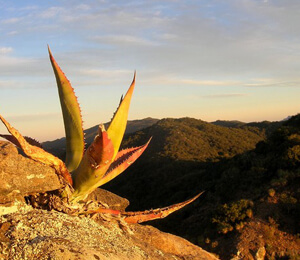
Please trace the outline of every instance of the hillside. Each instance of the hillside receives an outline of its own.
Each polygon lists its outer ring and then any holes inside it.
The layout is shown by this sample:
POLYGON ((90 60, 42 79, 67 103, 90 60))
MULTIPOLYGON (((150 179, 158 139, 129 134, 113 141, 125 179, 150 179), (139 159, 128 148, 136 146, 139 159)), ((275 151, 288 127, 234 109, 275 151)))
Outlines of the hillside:
MULTIPOLYGON (((171 199, 178 200, 191 196, 199 189, 198 185, 201 179, 199 179, 198 170, 205 168, 219 161, 245 152, 254 148, 257 143, 265 138, 265 131, 254 127, 244 128, 231 128, 214 125, 203 121, 190 118, 183 118, 179 119, 162 119, 152 126, 125 137, 123 143, 123 147, 130 147, 143 144, 152 136, 152 141, 142 157, 121 176, 108 184, 108 188, 120 193, 129 197, 131 201, 135 198, 141 198, 136 202, 131 204, 133 208, 146 207, 148 206, 153 207, 158 202, 160 207, 169 203, 171 199), (144 189, 138 190, 135 185, 141 185, 144 189), (177 190, 175 194, 170 194, 170 190, 177 190), (166 197, 161 197, 166 193, 166 197)), ((205 190, 210 184, 206 183, 200 185, 200 190, 205 190)))
POLYGON ((294 116, 290 120, 271 127, 267 138, 263 125, 271 126, 265 122, 257 126, 223 127, 188 118, 178 119, 167 119, 161 120, 152 126, 127 137, 124 143, 126 147, 143 143, 152 135, 153 139, 148 149, 139 161, 121 176, 104 187, 130 200, 132 209, 164 206, 190 197, 200 191, 207 191, 202 197, 188 208, 177 213, 165 220, 157 221, 154 225, 165 231, 178 234, 207 249, 220 255, 221 259, 230 259, 238 254, 242 259, 252 259, 257 251, 265 252, 267 259, 298 259, 300 248, 300 241, 297 235, 300 231, 299 183, 300 151, 300 116, 294 116))
POLYGON ((261 130, 264 130, 267 135, 271 134, 271 133, 279 127, 285 120, 285 119, 281 121, 271 122, 269 121, 255 122, 246 123, 239 121, 232 120, 234 121, 219 120, 212 122, 212 124, 220 126, 229 127, 246 129, 249 127, 253 127, 257 128, 261 130))
POLYGON ((208 123, 204 121, 191 118, 187 118, 173 119, 169 118, 160 120, 154 125, 148 128, 130 135, 122 142, 125 148, 137 143, 142 143, 152 136, 152 142, 148 149, 149 150, 147 158, 159 157, 188 161, 214 161, 223 158, 231 157, 238 154, 255 147, 255 144, 265 138, 265 129, 256 127, 233 128, 218 126, 208 123))
POLYGON ((142 157, 123 174, 106 185, 105 188, 128 198, 131 202, 131 209, 152 208, 159 206, 163 206, 189 198, 201 191, 206 190, 213 185, 211 170, 218 162, 231 158, 237 154, 241 154, 249 150, 254 149, 256 144, 265 138, 265 131, 253 127, 248 129, 232 128, 217 126, 203 121, 190 118, 182 118, 180 119, 164 119, 159 121, 154 125, 130 135, 126 136, 123 142, 123 147, 130 147, 143 144, 152 136, 152 140, 142 157))
MULTIPOLYGON (((58 157, 63 157, 65 152, 65 141, 66 141, 65 137, 51 141, 43 142, 43 147, 48 151, 55 155, 60 156, 58 157)), ((129 120, 127 123, 126 134, 132 133, 136 131, 138 131, 154 124, 159 120, 149 117, 144 119, 138 120, 129 120)), ((98 125, 92 127, 85 130, 84 129, 85 137, 85 143, 90 144, 93 140, 97 133, 98 129, 98 125)), ((104 124, 106 128, 108 127, 109 123, 104 124)))

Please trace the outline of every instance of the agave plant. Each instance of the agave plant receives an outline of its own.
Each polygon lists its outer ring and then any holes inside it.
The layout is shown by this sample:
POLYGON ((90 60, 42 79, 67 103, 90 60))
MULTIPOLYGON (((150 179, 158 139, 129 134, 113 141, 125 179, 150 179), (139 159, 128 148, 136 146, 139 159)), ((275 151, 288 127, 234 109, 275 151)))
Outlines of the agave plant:
POLYGON ((23 136, 14 128, 0 115, 0 119, 4 124, 11 135, 4 134, 0 134, 0 137, 5 138, 17 146, 31 159, 41 162, 54 168, 60 179, 63 185, 63 189, 59 193, 62 202, 58 208, 56 203, 53 207, 61 211, 74 213, 74 207, 77 214, 107 213, 123 216, 126 222, 131 223, 136 223, 164 217, 190 203, 199 197, 201 193, 189 200, 164 208, 154 210, 139 212, 123 212, 100 207, 88 210, 85 206, 85 198, 98 187, 108 182, 117 176, 130 166, 144 151, 147 147, 150 141, 143 145, 138 147, 126 149, 119 151, 120 146, 125 132, 129 108, 131 99, 135 85, 135 73, 132 83, 123 99, 123 96, 106 132, 104 125, 100 124, 98 129, 98 133, 88 148, 84 151, 85 147, 84 136, 82 125, 81 111, 76 97, 73 88, 53 57, 49 48, 48 48, 50 59, 56 79, 60 101, 64 122, 66 138, 66 158, 65 163, 58 158, 42 149, 33 139, 23 136))

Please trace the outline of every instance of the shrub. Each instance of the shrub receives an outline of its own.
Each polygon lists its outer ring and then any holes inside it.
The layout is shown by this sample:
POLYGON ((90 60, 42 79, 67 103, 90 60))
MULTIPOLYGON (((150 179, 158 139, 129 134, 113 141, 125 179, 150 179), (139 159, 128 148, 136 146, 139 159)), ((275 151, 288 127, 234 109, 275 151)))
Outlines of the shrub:
POLYGON ((228 204, 224 204, 218 208, 218 211, 216 215, 212 218, 212 222, 217 224, 217 228, 219 233, 221 233, 225 234, 230 231, 231 231, 235 228, 237 230, 242 229, 244 225, 244 221, 250 218, 252 218, 253 214, 253 209, 252 211, 253 205, 254 205, 252 201, 244 199, 228 204))

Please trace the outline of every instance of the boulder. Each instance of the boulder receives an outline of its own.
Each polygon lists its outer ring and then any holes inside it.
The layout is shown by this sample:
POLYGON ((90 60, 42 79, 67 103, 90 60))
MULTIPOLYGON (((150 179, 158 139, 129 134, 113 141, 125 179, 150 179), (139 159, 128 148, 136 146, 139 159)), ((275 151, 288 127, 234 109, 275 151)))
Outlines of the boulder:
POLYGON ((17 148, 11 143, 0 141, 0 204, 8 203, 24 197, 30 194, 44 192, 58 189, 62 187, 58 177, 54 169, 41 163, 34 161, 19 154, 17 148))
POLYGON ((130 204, 128 200, 117 195, 113 193, 103 189, 98 188, 90 194, 88 196, 86 200, 87 201, 91 200, 95 201, 99 201, 103 203, 101 204, 107 205, 110 209, 124 211, 129 205, 130 204))

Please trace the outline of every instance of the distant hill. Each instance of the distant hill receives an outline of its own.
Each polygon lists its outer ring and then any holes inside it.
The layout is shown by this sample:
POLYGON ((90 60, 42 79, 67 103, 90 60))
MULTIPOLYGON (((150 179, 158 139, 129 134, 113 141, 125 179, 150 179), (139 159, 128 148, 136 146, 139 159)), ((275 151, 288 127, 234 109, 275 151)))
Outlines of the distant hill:
POLYGON ((149 127, 135 133, 128 135, 123 142, 123 147, 130 147, 137 144, 141 144, 146 142, 148 138, 153 137, 148 149, 150 154, 150 158, 156 157, 158 158, 162 157, 179 160, 198 161, 216 160, 220 158, 224 158, 231 157, 235 155, 254 148, 257 143, 265 138, 265 129, 257 127, 243 127, 230 128, 216 125, 200 120, 192 118, 184 118, 176 119, 169 118, 160 120, 155 124, 149 127))
MULTIPOLYGON (((127 123, 126 134, 132 133, 136 131, 138 131, 154 124, 159 120, 149 117, 144 119, 138 120, 129 120, 127 123)), ((60 157, 63 157, 65 152, 65 137, 51 141, 43 142, 42 144, 45 149, 50 152, 60 157)), ((84 130, 85 136, 85 143, 90 144, 93 140, 97 133, 98 129, 98 125, 95 126, 84 130)), ((106 123, 105 125, 106 129, 110 123, 106 123)))
POLYGON ((124 147, 136 146, 146 142, 150 136, 154 137, 142 157, 124 173, 103 187, 117 194, 128 198, 131 203, 130 208, 134 210, 161 207, 190 198, 202 190, 206 192, 199 199, 187 208, 182 210, 166 219, 151 223, 164 231, 178 234, 199 245, 209 251, 215 252, 222 259, 231 259, 237 251, 242 252, 241 259, 252 259, 258 250, 260 245, 265 245, 267 259, 298 259, 300 250, 300 244, 296 234, 300 232, 300 192, 299 187, 300 179, 300 116, 295 116, 282 123, 261 122, 247 124, 234 127, 222 126, 190 118, 172 119, 164 119, 151 126, 126 137, 123 143, 124 147))
POLYGON ((227 159, 255 148, 256 144, 266 138, 265 131, 258 128, 252 127, 248 129, 223 127, 192 118, 187 118, 173 119, 169 118, 160 120, 155 124, 149 127, 126 136, 122 143, 122 147, 128 147, 137 146, 147 142, 150 137, 153 137, 147 149, 138 161, 134 164, 123 174, 106 185, 107 189, 127 198, 131 201, 131 209, 137 209, 158 206, 164 206, 173 201, 179 201, 193 195, 197 189, 205 190, 210 184, 204 183, 198 188, 200 180, 198 173, 199 169, 223 160, 227 159), (177 190, 173 194, 169 194, 171 190, 177 190), (143 187, 141 190, 137 187, 143 187))
MULTIPOLYGON (((281 125, 282 125, 284 120, 278 122, 279 121, 271 122, 270 121, 254 122, 246 123, 239 121, 234 120, 230 121, 222 120, 219 120, 212 122, 212 124, 220 126, 228 127, 239 128, 255 127, 261 130, 265 130, 266 134, 269 135, 281 125)), ((285 119, 285 120, 289 120, 287 119, 289 118, 285 119)))
POLYGON ((235 128, 244 126, 245 125, 247 124, 245 123, 240 121, 234 120, 230 121, 232 120, 226 121, 228 120, 218 120, 210 123, 212 123, 212 124, 220 126, 229 127, 235 127, 235 128))
POLYGON ((130 147, 145 144, 150 137, 153 137, 147 149, 138 161, 134 164, 123 174, 106 185, 107 189, 127 198, 132 202, 132 209, 139 209, 142 207, 150 207, 167 205, 171 199, 178 200, 183 199, 194 194, 193 190, 202 189, 206 189, 209 184, 205 183, 198 188, 199 180, 198 172, 203 166, 207 167, 215 163, 235 156, 255 148, 255 145, 266 138, 265 130, 257 127, 239 128, 232 128, 216 125, 192 118, 187 118, 173 119, 169 118, 160 120, 156 124, 126 136, 123 141, 122 147, 130 147), (178 190, 173 195, 169 194, 172 189, 178 190), (138 189, 141 185, 142 189, 138 189), (163 194, 167 194, 164 198, 163 194))

